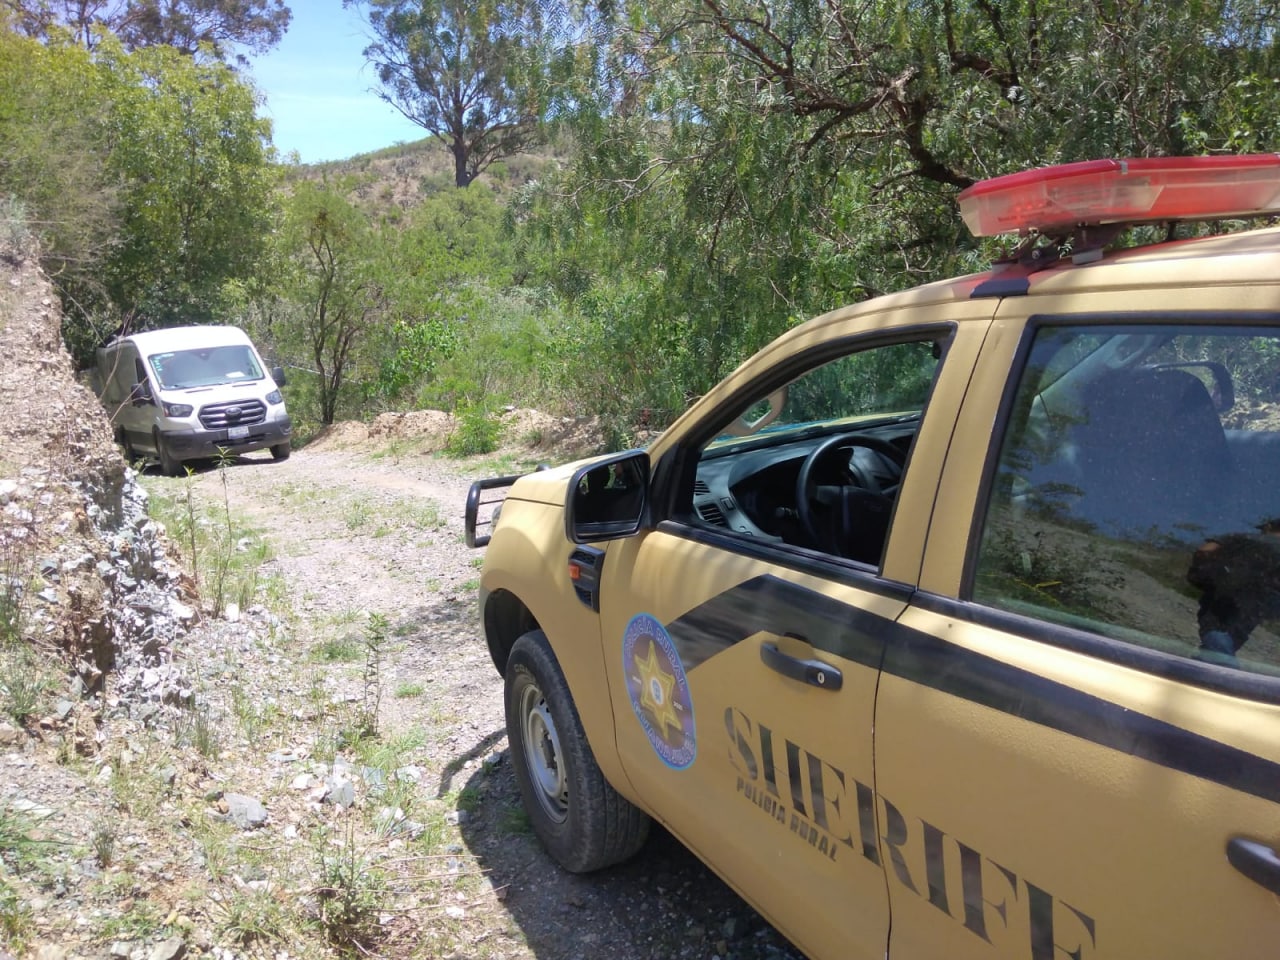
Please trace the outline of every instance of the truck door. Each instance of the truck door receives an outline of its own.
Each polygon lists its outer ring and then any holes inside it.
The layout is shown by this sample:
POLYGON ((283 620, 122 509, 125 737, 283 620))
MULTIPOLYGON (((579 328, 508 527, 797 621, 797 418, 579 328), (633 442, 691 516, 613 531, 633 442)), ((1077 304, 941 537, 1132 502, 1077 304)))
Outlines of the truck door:
POLYGON ((1230 397, 1273 395, 1280 326, 1185 312, 1196 293, 1184 290, 1162 311, 1108 321, 1095 310, 1078 320, 1079 298, 1028 320, 997 321, 973 382, 995 385, 969 394, 955 436, 984 439, 951 446, 918 592, 888 643, 876 711, 876 782, 880 810, 893 809, 900 831, 884 845, 893 918, 891 957, 1048 959, 1274 957, 1280 937, 1280 491, 1280 430, 1230 397))
POLYGON ((678 476, 655 530, 611 544, 602 572, 601 619, 621 756, 634 790, 665 824, 811 956, 851 958, 884 957, 890 921, 874 800, 873 715, 886 631, 905 608, 919 564, 924 528, 951 422, 948 405, 967 379, 982 331, 943 323, 901 331, 886 323, 874 336, 848 337, 752 375, 718 414, 692 426, 676 455, 678 476))

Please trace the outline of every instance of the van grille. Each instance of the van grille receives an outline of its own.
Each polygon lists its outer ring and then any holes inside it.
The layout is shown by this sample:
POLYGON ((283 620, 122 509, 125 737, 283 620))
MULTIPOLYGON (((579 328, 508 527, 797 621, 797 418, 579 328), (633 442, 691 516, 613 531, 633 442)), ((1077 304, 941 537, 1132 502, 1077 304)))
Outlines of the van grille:
POLYGON ((261 400, 251 399, 242 401, 226 402, 205 406, 200 409, 199 418, 202 425, 207 429, 223 429, 232 426, 260 424, 265 420, 266 406, 261 400))

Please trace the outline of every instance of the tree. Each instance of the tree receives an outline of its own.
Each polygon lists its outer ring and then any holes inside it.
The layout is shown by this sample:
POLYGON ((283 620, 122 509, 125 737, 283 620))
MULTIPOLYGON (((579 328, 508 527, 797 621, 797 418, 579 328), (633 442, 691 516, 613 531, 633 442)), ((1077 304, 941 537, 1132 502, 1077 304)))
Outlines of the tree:
MULTIPOLYGON (((387 238, 377 269, 388 298, 386 322, 380 331, 382 340, 378 388, 382 396, 394 402, 414 392, 444 401, 446 410, 458 404, 458 383, 442 386, 431 382, 460 345, 474 343, 474 333, 487 317, 487 306, 509 278, 509 238, 502 229, 502 209, 492 192, 480 186, 473 190, 455 190, 429 196, 412 212, 404 228, 387 238)), ((474 385, 486 371, 483 363, 452 380, 474 385)))
POLYGON ((97 282, 119 226, 118 193, 102 159, 108 148, 111 110, 106 74, 86 50, 70 44, 44 44, 0 29, 0 196, 9 195, 24 205, 40 239, 41 262, 47 274, 64 289, 102 288, 97 282))
POLYGON ((223 63, 194 60, 166 46, 128 52, 109 35, 91 52, 63 37, 43 43, 0 30, 0 190, 23 203, 41 240, 41 260, 63 299, 63 335, 77 363, 90 363, 94 347, 124 320, 137 329, 180 322, 198 322, 220 316, 224 285, 253 277, 272 217, 275 175, 267 122, 256 117, 255 92, 223 63))
POLYGON ((299 349, 318 374, 319 418, 323 424, 333 424, 341 396, 366 338, 380 321, 385 307, 384 290, 374 277, 381 253, 377 236, 363 214, 331 186, 301 180, 288 200, 279 240, 285 266, 281 291, 285 303, 271 332, 278 345, 299 349))
POLYGON ((166 46, 128 53, 108 41, 95 54, 113 78, 113 115, 107 167, 117 183, 124 217, 119 235, 103 273, 114 305, 142 326, 160 326, 181 322, 199 322, 219 316, 222 285, 254 274, 270 227, 275 177, 269 140, 269 122, 257 117, 254 91, 224 64, 195 61, 166 46))
POLYGON ((601 393, 594 378, 624 385, 632 424, 640 410, 670 411, 794 320, 846 302, 984 265, 992 248, 967 236, 953 205, 956 191, 982 178, 1019 169, 1091 157, 1272 150, 1280 143, 1273 0, 1199 0, 1155 9, 1147 3, 959 0, 797 0, 782 5, 761 0, 636 0, 609 18, 604 4, 576 53, 553 61, 576 69, 567 82, 548 87, 548 111, 586 144, 562 179, 520 199, 526 238, 540 272, 569 302, 582 349, 565 351, 567 376, 578 378, 585 396, 601 393), (619 355, 624 343, 646 359, 643 377, 619 355), (586 352, 599 369, 573 363, 586 352))
POLYGON ((128 50, 167 44, 188 55, 195 55, 203 44, 217 57, 224 60, 231 46, 241 46, 253 52, 263 52, 278 44, 290 21, 292 13, 282 0, 81 0, 0 0, 1 5, 11 11, 14 27, 29 36, 47 40, 56 28, 66 29, 88 50, 97 46, 101 29, 114 34, 128 50))
POLYGON ((530 95, 536 88, 528 73, 536 69, 537 5, 525 0, 343 0, 362 8, 377 40, 365 49, 365 57, 378 68, 382 98, 445 145, 453 156, 456 186, 466 187, 495 160, 520 152, 536 138, 539 113, 530 95))

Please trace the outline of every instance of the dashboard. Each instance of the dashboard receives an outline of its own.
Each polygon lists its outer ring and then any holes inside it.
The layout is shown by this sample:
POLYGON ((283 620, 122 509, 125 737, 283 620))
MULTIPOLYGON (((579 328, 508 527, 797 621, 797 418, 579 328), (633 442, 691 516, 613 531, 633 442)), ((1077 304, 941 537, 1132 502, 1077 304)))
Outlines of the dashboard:
POLYGON ((812 510, 818 511, 822 492, 830 500, 836 488, 859 488, 875 495, 895 496, 905 459, 915 435, 918 418, 912 417, 884 425, 807 431, 802 437, 772 444, 757 438, 705 451, 698 465, 693 495, 693 509, 701 522, 759 539, 808 547, 819 547, 803 521, 798 478, 807 459, 829 441, 836 446, 810 467, 809 490, 812 510), (889 446, 899 453, 898 462, 880 450, 859 443, 864 442, 889 446), (844 437, 849 443, 840 443, 835 437, 844 437))

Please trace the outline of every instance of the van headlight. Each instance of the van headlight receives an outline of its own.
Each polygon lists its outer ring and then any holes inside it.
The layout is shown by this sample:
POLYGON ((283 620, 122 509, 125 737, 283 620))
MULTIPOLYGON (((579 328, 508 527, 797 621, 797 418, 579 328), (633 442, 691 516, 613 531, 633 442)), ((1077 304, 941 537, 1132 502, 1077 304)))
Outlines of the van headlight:
POLYGON ((282 404, 284 400, 281 392, 277 389, 268 393, 265 398, 268 403, 274 405, 282 404))
POLYGON ((162 405, 165 415, 174 418, 182 418, 189 417, 193 411, 193 405, 165 402, 162 405))

